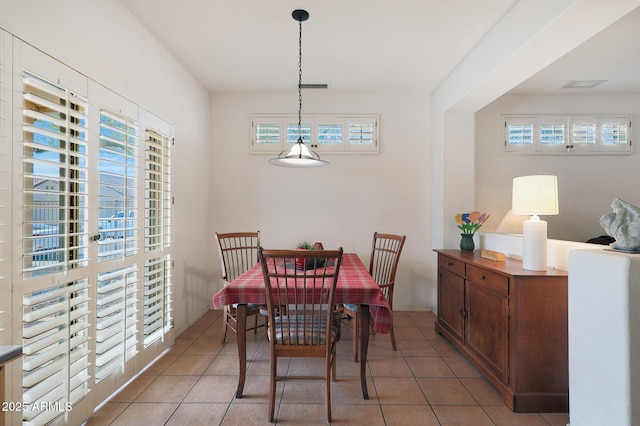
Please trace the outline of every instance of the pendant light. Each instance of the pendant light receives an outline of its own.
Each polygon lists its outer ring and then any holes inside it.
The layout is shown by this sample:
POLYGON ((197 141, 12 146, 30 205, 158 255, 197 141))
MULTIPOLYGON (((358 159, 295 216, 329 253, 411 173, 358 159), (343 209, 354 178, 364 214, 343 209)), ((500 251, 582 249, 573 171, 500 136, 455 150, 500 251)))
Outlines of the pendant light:
POLYGON ((297 168, 309 168, 325 166, 329 164, 327 161, 321 160, 318 154, 308 148, 303 142, 301 128, 302 100, 302 22, 307 20, 309 16, 308 12, 304 10, 293 10, 292 15, 293 19, 299 22, 299 56, 298 67, 299 71, 298 88, 298 98, 299 102, 298 115, 298 139, 294 146, 281 152, 278 157, 270 160, 270 163, 277 166, 297 168))

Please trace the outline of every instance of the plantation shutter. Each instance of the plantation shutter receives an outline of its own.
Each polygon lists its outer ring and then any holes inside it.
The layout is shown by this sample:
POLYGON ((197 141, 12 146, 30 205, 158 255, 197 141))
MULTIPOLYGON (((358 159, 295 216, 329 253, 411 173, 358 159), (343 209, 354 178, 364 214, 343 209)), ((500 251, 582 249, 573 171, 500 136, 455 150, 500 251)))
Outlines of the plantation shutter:
POLYGON ((284 127, 283 121, 281 117, 252 117, 251 121, 252 129, 251 152, 268 152, 273 150, 277 151, 282 150, 283 129, 284 127))
POLYGON ((170 177, 171 173, 170 154, 170 137, 147 129, 146 135, 145 194, 145 251, 161 250, 170 247, 171 227, 171 186, 170 177))
MULTIPOLYGON (((88 283, 86 279, 50 287, 23 295, 23 402, 28 405, 45 406, 50 403, 63 408, 65 403, 74 404, 89 393, 89 312, 88 283)), ((23 425, 42 425, 61 415, 60 410, 28 410, 23 412, 23 425)))
POLYGON ((138 332, 138 277, 136 265, 130 266, 99 274, 97 287, 96 330, 96 382, 100 381, 115 371, 122 371, 125 363, 133 358, 137 354, 138 332))
POLYGON ((378 115, 345 115, 339 114, 303 115, 299 133, 298 128, 298 117, 293 115, 251 115, 251 131, 252 135, 250 152, 254 154, 269 153, 278 153, 289 148, 298 141, 301 135, 304 144, 309 144, 312 149, 320 153, 342 153, 375 154, 379 152, 379 142, 378 115))
POLYGON ((375 118, 363 117, 346 117, 347 126, 347 142, 349 151, 366 150, 372 150, 372 147, 377 146, 377 121, 375 118))
POLYGON ((171 261, 169 257, 151 259, 145 262, 144 306, 144 343, 145 347, 162 337, 172 326, 171 307, 171 261))
POLYGON ((595 146, 597 139, 597 126, 596 119, 591 117, 581 118, 576 117, 571 119, 571 144, 576 148, 585 145, 595 146))
MULTIPOLYGON (((171 184, 170 180, 171 168, 171 138, 166 134, 150 130, 146 130, 145 179, 145 252, 162 254, 171 244, 171 184)), ((144 348, 162 337, 172 327, 171 306, 172 261, 169 255, 159 255, 145 260, 144 272, 143 319, 144 348)))
POLYGON ((12 196, 11 174, 12 166, 10 128, 7 118, 9 114, 3 113, 11 111, 11 88, 10 84, 11 68, 5 60, 11 48, 10 39, 4 31, 0 30, 0 112, 0 138, 0 291, 7 296, 0 298, 0 345, 11 345, 11 335, 9 331, 11 324, 11 319, 9 314, 11 310, 11 291, 10 266, 11 244, 10 240, 11 218, 10 200, 12 196))
POLYGON ((303 117, 299 128, 297 118, 289 117, 285 117, 286 139, 286 145, 296 144, 298 140, 301 137, 304 144, 312 144, 312 137, 313 119, 304 117, 303 117))
POLYGON ((23 79, 23 274, 26 278, 37 275, 48 274, 87 266, 87 158, 87 101, 66 89, 24 71, 23 79))
POLYGON ((99 228, 98 261, 104 261, 136 254, 138 243, 136 225, 137 212, 136 201, 137 176, 136 171, 138 151, 138 128, 134 120, 101 109, 100 114, 99 171, 100 180, 99 205, 99 228))
POLYGON ((22 402, 39 409, 12 414, 12 418, 21 416, 24 424, 36 425, 66 423, 81 424, 98 404, 110 396, 172 344, 172 293, 170 160, 173 126, 128 100, 23 43, 9 44, 20 52, 19 59, 8 71, 0 63, 0 101, 9 105, 0 104, 0 250, 0 284, 6 297, 0 297, 0 344, 22 343, 25 350, 21 365, 14 364, 23 377, 12 376, 13 387, 22 385, 22 402), (17 256, 11 256, 12 240, 17 242, 17 256), (156 130, 142 133, 140 122, 156 130), (3 333, 1 329, 13 325, 14 332, 3 333), (11 83, 8 91, 5 87, 6 74, 11 83), (5 124, 6 117, 12 117, 11 126, 5 124))
POLYGON ((333 152, 341 152, 346 149, 346 145, 345 141, 347 136, 347 130, 345 117, 333 115, 321 115, 314 117, 315 126, 314 129, 315 134, 312 143, 312 148, 320 153, 333 152))
POLYGON ((507 152, 530 152, 534 150, 535 126, 537 123, 537 119, 533 117, 506 117, 504 123, 505 134, 504 149, 507 152))
POLYGON ((630 151, 631 143, 631 121, 629 117, 607 117, 600 119, 600 143, 602 151, 630 151))

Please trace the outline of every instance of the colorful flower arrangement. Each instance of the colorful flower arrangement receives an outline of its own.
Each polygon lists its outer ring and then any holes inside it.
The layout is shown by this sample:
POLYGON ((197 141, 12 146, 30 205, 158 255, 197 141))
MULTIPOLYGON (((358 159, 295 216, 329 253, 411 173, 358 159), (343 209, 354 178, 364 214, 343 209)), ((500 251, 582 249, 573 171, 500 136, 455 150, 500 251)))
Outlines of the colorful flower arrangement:
POLYGON ((469 213, 461 213, 456 215, 455 219, 458 224, 458 228, 462 230, 464 234, 474 234, 482 225, 489 217, 490 215, 486 213, 481 213, 477 211, 473 211, 469 213))

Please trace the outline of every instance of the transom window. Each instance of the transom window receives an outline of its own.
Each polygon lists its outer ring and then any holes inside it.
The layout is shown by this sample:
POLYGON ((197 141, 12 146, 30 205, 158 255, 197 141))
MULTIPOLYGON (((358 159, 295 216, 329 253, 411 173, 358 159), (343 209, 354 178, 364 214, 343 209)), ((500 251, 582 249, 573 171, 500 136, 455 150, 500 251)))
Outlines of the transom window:
POLYGON ((303 116, 299 128, 297 115, 252 115, 251 120, 251 129, 252 135, 250 153, 278 153, 297 141, 301 137, 304 143, 310 145, 313 149, 323 153, 379 153, 378 130, 378 117, 374 115, 329 115, 303 116))
POLYGON ((530 115, 526 116, 503 116, 504 134, 504 141, 503 148, 504 152, 539 153, 631 153, 631 120, 629 116, 553 116, 530 115))

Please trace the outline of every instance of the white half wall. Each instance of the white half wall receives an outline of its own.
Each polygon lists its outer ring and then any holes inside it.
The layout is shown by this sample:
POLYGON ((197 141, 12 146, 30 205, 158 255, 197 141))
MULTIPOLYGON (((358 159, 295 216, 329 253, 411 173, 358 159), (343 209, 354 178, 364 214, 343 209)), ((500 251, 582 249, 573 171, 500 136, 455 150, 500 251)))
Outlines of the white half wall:
POLYGON ((569 262, 569 372, 570 426, 597 426, 606 425, 631 426, 640 424, 640 333, 637 325, 640 320, 640 255, 606 251, 578 250, 571 252, 569 262))

